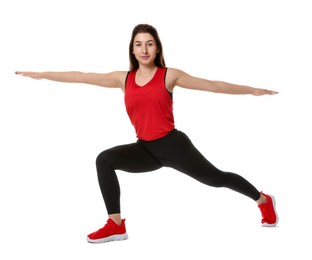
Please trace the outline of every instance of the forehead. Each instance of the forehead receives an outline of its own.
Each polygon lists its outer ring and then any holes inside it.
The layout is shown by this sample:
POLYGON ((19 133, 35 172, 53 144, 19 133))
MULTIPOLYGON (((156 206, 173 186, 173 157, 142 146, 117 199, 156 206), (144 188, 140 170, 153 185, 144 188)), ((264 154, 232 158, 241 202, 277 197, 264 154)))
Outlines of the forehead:
POLYGON ((138 41, 143 42, 151 41, 155 41, 153 36, 151 34, 147 33, 138 33, 134 38, 134 42, 138 41))

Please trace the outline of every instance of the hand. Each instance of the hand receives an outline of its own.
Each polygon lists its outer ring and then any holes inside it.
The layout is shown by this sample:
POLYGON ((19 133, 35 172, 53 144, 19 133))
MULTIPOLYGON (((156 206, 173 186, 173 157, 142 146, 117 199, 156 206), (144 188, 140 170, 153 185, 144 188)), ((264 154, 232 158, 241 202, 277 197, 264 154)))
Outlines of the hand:
POLYGON ((21 75, 27 77, 28 77, 39 80, 40 79, 42 79, 42 77, 41 73, 35 72, 26 72, 16 71, 15 74, 17 75, 21 75))
POLYGON ((278 94, 278 92, 265 89, 260 89, 256 88, 252 94, 255 96, 269 95, 273 95, 278 94))

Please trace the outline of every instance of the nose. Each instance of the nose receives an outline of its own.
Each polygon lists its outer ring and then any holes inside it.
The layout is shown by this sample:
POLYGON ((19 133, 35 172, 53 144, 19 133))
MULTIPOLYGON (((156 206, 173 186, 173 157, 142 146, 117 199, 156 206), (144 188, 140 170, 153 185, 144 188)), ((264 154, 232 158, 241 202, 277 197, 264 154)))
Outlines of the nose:
POLYGON ((147 49, 145 45, 143 45, 142 50, 142 51, 144 54, 147 53, 147 49))

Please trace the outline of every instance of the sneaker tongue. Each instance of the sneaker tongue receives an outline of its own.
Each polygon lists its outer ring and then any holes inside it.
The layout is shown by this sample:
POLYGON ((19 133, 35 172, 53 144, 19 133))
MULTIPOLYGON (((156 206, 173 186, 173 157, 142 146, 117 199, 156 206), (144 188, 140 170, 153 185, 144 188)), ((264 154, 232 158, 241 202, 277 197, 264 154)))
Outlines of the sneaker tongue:
POLYGON ((109 224, 117 225, 113 219, 109 218, 107 221, 108 225, 109 224))

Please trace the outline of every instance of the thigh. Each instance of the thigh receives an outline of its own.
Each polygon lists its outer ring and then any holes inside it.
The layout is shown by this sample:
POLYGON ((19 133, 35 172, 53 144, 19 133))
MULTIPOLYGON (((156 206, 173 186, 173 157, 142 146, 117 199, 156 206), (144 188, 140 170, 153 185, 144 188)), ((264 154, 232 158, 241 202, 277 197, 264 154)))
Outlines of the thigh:
POLYGON ((166 137, 156 142, 143 143, 147 150, 157 158, 157 160, 165 166, 171 167, 179 171, 191 176, 200 181, 204 182, 208 175, 212 177, 221 172, 205 158, 197 149, 193 144, 186 134, 180 131, 176 131, 166 137))
POLYGON ((109 149, 104 151, 98 156, 97 161, 97 165, 103 163, 116 170, 120 170, 130 172, 141 172, 152 171, 158 169, 163 166, 143 148, 140 144, 136 143, 132 143, 130 144, 120 145, 109 149))
POLYGON ((221 172, 217 168, 204 157, 202 153, 198 151, 198 150, 193 144, 186 134, 180 132, 177 136, 171 152, 168 156, 170 159, 170 166, 178 170, 198 179, 201 179, 203 175, 211 174, 215 174, 221 172))

